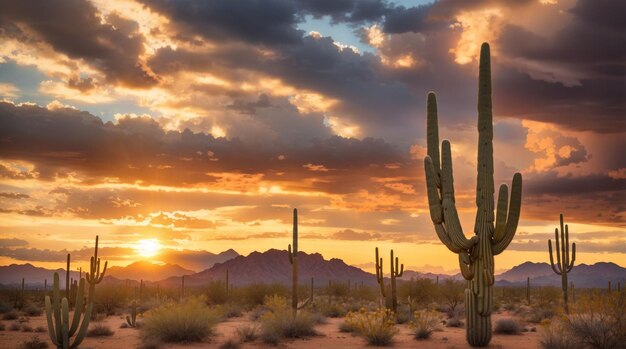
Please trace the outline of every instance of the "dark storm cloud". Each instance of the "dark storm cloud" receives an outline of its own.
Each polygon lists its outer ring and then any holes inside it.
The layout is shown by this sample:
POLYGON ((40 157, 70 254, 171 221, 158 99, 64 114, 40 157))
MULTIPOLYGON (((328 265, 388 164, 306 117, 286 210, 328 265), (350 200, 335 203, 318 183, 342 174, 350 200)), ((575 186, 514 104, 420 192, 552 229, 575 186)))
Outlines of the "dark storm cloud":
MULTIPOLYGON (((143 37, 137 31, 138 27, 136 22, 127 20, 113 14, 107 18, 108 23, 101 23, 101 17, 94 5, 90 1, 82 0, 41 1, 31 0, 17 1, 3 0, 0 3, 0 32, 1 36, 15 38, 21 41, 36 42, 41 40, 50 45, 57 51, 65 54, 74 59, 83 59, 102 71, 111 82, 137 87, 150 85, 156 82, 154 77, 141 65, 138 56, 143 53, 143 37), (22 31, 15 24, 26 26, 34 35, 22 31)), ((89 86, 87 81, 74 81, 75 87, 81 90, 89 86)))
POLYGON ((263 44, 292 43, 299 41, 302 36, 301 31, 295 29, 295 25, 298 21, 296 8, 294 2, 287 0, 243 0, 237 1, 223 0, 195 2, 172 0, 142 0, 148 7, 169 17, 174 21, 174 25, 182 32, 194 35, 199 33, 210 39, 224 41, 234 39, 263 44))
POLYGON ((116 177, 125 182, 140 180, 146 183, 170 184, 183 186, 198 183, 214 183, 220 179, 212 174, 233 171, 243 174, 265 173, 271 170, 289 172, 306 173, 307 169, 302 167, 310 163, 344 171, 355 171, 370 169, 376 164, 381 168, 387 163, 407 163, 409 156, 387 142, 378 139, 366 138, 362 140, 342 138, 335 136, 324 139, 314 139, 297 144, 265 143, 247 143, 237 139, 214 138, 210 135, 188 131, 164 131, 155 121, 148 118, 122 118, 118 124, 103 123, 101 119, 88 113, 70 109, 49 110, 41 107, 29 105, 16 106, 9 103, 0 103, 0 138, 5 140, 0 154, 3 158, 25 160, 33 163, 41 179, 51 179, 63 175, 68 170, 76 170, 90 175, 93 181, 106 177, 116 177))
POLYGON ((1 238, 0 241, 0 247, 16 247, 27 246, 28 242, 25 240, 14 238, 1 238))

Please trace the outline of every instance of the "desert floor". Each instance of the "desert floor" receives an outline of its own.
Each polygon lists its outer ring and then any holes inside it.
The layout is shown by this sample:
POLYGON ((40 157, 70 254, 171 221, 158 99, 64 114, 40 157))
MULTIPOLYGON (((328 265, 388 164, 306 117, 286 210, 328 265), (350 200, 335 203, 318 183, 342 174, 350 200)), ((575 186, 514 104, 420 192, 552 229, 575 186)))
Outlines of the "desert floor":
MULTIPOLYGON (((316 326, 319 335, 306 339, 283 340, 277 348, 309 348, 314 349, 357 348, 367 347, 367 343, 359 337, 339 332, 339 326, 344 319, 328 319, 328 323, 316 326)), ((472 348, 465 342, 465 328, 450 328, 442 327, 442 331, 435 332, 429 340, 414 340, 407 325, 398 325, 399 333, 395 336, 393 348, 472 348)), ((128 328, 119 328, 124 321, 122 317, 111 316, 102 321, 109 326, 115 333, 110 337, 86 338, 80 347, 98 349, 115 349, 134 348, 141 342, 138 329, 128 328)), ((217 335, 202 343, 184 344, 166 344, 162 348, 216 348, 231 338, 237 340, 234 330, 243 325, 252 323, 246 315, 238 318, 233 318, 219 324, 216 329, 217 335)), ((541 328, 537 325, 536 332, 525 332, 520 335, 502 335, 494 334, 489 348, 522 349, 529 349, 540 348, 541 328)), ((23 341, 35 336, 47 342, 53 347, 48 337, 47 331, 39 333, 33 332, 12 331, 8 328, 14 321, 3 320, 6 330, 0 332, 0 348, 18 348, 23 341)), ((28 324, 33 328, 46 325, 45 315, 31 318, 28 324)), ((270 348, 258 340, 252 343, 245 343, 241 348, 270 348)), ((491 317, 494 322, 499 319, 508 316, 501 314, 495 314, 491 317)))

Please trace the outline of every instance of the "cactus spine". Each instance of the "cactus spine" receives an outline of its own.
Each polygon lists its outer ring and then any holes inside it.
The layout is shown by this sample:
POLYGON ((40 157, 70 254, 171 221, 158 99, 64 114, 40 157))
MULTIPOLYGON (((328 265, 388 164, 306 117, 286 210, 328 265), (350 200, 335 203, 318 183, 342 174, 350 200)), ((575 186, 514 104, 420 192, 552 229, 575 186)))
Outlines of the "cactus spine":
POLYGON ((298 296, 297 292, 298 286, 298 263, 297 259, 298 245, 298 230, 297 209, 294 208, 293 213, 293 251, 290 243, 288 247, 289 260, 292 266, 292 309, 295 317, 298 307, 298 296))
POLYGON ((446 140, 442 141, 440 155, 436 98, 434 93, 429 93, 427 103, 427 155, 424 160, 430 214, 438 237, 447 248, 458 255, 461 273, 468 282, 465 292, 466 316, 467 327, 466 334, 468 343, 472 346, 481 347, 489 344, 491 337, 491 311, 493 303, 494 256, 503 252, 514 237, 520 217, 522 180, 521 174, 517 173, 513 176, 510 203, 508 186, 500 185, 497 206, 497 214, 494 216, 493 138, 490 55, 490 49, 487 43, 481 45, 479 73, 478 100, 478 162, 476 192, 476 200, 477 212, 474 227, 475 235, 468 239, 464 235, 459 219, 455 201, 450 143, 446 140))
POLYGON ((65 349, 76 348, 80 345, 86 335, 93 307, 93 303, 95 291, 95 285, 101 282, 107 267, 107 261, 101 273, 100 268, 100 260, 97 256, 98 242, 98 237, 96 237, 95 255, 91 257, 90 272, 78 282, 78 288, 75 299, 75 310, 70 324, 69 305, 68 298, 64 297, 61 299, 60 295, 59 274, 54 272, 52 301, 49 296, 45 296, 45 305, 47 322, 50 339, 56 347, 65 349), (89 283, 89 291, 87 299, 84 297, 85 287, 85 282, 89 283), (75 336, 74 341, 70 343, 72 337, 75 336), (86 300, 86 306, 83 304, 86 300))
POLYGON ((561 275, 564 305, 565 312, 569 314, 568 299, 568 291, 567 274, 571 271, 574 265, 576 252, 576 244, 572 242, 572 253, 570 261, 569 244, 569 232, 567 223, 564 226, 563 214, 560 214, 560 232, 561 238, 559 242, 559 229, 555 227, 555 245, 557 262, 555 265, 552 250, 552 241, 548 239, 548 246, 551 266, 553 271, 558 275, 561 275))

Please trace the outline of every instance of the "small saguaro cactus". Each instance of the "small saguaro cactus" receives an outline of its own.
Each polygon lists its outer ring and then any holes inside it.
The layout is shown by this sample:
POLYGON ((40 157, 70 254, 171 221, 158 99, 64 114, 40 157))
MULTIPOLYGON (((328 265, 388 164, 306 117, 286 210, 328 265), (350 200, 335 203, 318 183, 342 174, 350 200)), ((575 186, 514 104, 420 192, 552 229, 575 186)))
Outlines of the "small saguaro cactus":
POLYGON ((100 260, 97 256, 98 244, 98 237, 96 237, 95 255, 91 258, 90 273, 86 273, 85 278, 79 278, 75 301, 75 309, 70 322, 69 302, 66 297, 61 298, 60 292, 59 274, 54 272, 52 301, 49 295, 45 297, 45 306, 47 322, 50 339, 56 347, 65 349, 76 348, 80 345, 86 335, 93 307, 93 303, 95 292, 95 285, 101 282, 106 271, 107 263, 105 262, 104 269, 100 273, 100 260), (85 289, 85 282, 89 282, 89 292, 87 297, 84 297, 85 289), (74 339, 72 343, 72 336, 74 339))
POLYGON ((491 87, 490 51, 488 43, 483 43, 481 47, 479 69, 478 98, 478 161, 476 189, 476 200, 477 212, 474 227, 475 235, 467 239, 462 229, 455 201, 450 141, 444 140, 441 144, 441 157, 440 153, 436 94, 429 92, 427 99, 427 155, 424 160, 430 214, 436 233, 443 244, 451 251, 458 254, 461 273, 468 282, 465 292, 466 326, 467 341, 471 346, 480 347, 488 345, 492 336, 491 325, 491 311, 493 307, 494 256, 503 252, 514 237, 520 217, 522 180, 521 174, 516 173, 513 177, 510 201, 508 187, 504 184, 500 186, 497 207, 497 214, 494 214, 494 184, 493 133, 491 87))
POLYGON ((66 278, 65 289, 66 297, 67 299, 71 299, 70 296, 70 284, 71 286, 70 277, 70 255, 68 252, 67 256, 66 269, 66 278))
POLYGON ((101 272, 100 268, 101 262, 98 256, 98 248, 99 236, 96 236, 96 239, 94 253, 90 260, 90 271, 87 273, 85 273, 85 280, 90 284, 89 292, 89 296, 93 299, 95 292, 95 286, 102 282, 107 269, 108 261, 105 261, 103 270, 101 272))
POLYGON ((183 301, 185 296, 185 276, 183 275, 181 279, 181 286, 180 301, 183 301))
POLYGON ((576 244, 572 242, 572 250, 571 259, 570 261, 569 244, 569 234, 568 225, 564 223, 563 214, 560 214, 560 232, 561 238, 559 242, 559 229, 555 227, 555 245, 557 262, 555 265, 553 255, 552 242, 549 238, 548 242, 548 246, 551 266, 553 271, 558 275, 561 275, 564 305, 564 309, 566 313, 569 313, 568 300, 568 288, 567 275, 572 269, 574 265, 576 253, 576 244))
POLYGON ((530 305, 530 279, 528 276, 527 279, 526 292, 527 304, 530 305))
POLYGON ((130 315, 127 315, 126 317, 126 321, 129 326, 133 328, 136 328, 137 326, 136 317, 137 319, 137 305, 136 301, 133 301, 131 307, 130 315))
POLYGON ((399 261, 398 257, 395 257, 395 269, 394 266, 394 254, 393 249, 390 252, 390 268, 391 290, 391 295, 392 309, 395 313, 397 310, 397 303, 398 305, 397 296, 397 284, 396 279, 402 276, 404 270, 404 266, 405 265, 401 264, 399 269, 399 261))
POLYGON ((376 247, 375 250, 375 263, 377 283, 379 283, 381 296, 384 301, 386 300, 386 287, 384 282, 383 263, 383 258, 379 256, 378 247, 376 247))
POLYGON ((292 248, 292 244, 289 244, 288 248, 289 260, 292 266, 292 309, 295 317, 298 309, 298 296, 297 292, 298 288, 298 262, 297 258, 298 248, 298 224, 297 209, 294 208, 293 213, 293 250, 292 248))

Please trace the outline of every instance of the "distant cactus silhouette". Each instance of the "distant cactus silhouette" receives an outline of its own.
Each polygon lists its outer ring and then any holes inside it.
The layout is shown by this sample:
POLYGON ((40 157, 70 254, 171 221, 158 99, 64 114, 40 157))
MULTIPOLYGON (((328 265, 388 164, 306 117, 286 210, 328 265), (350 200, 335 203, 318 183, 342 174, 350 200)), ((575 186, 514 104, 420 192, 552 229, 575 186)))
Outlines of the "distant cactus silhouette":
POLYGON ((561 241, 559 243, 559 229, 555 227, 555 245, 557 261, 555 265, 552 250, 552 243, 550 239, 548 241, 548 250, 549 248, 550 261, 552 269, 556 274, 561 275, 564 305, 564 309, 566 313, 569 313, 568 300, 568 290, 567 275, 572 269, 574 265, 576 252, 576 244, 572 242, 572 253, 570 261, 569 246, 569 234, 568 225, 564 225, 563 214, 560 214, 561 241))
POLYGON ((298 222, 297 209, 294 208, 293 213, 293 251, 290 243, 288 247, 289 259, 292 266, 292 308, 294 316, 297 314, 298 306, 298 262, 297 258, 298 248, 298 222))
POLYGON ((494 256, 503 252, 514 237, 520 217, 522 180, 521 174, 517 173, 513 176, 510 204, 508 198, 508 187, 504 184, 500 186, 498 198, 497 213, 494 218, 493 135, 491 89, 490 49, 488 43, 482 43, 480 55, 478 93, 478 162, 476 192, 476 205, 478 209, 473 230, 476 235, 468 239, 464 235, 459 219, 455 201, 450 143, 446 140, 442 141, 440 155, 436 98, 434 93, 429 93, 427 100, 427 155, 424 160, 430 214, 438 237, 449 250, 458 254, 461 273, 468 282, 468 287, 465 291, 466 317, 467 326, 466 335, 468 343, 472 346, 481 347, 489 344, 491 337, 491 311, 493 307, 494 256))

